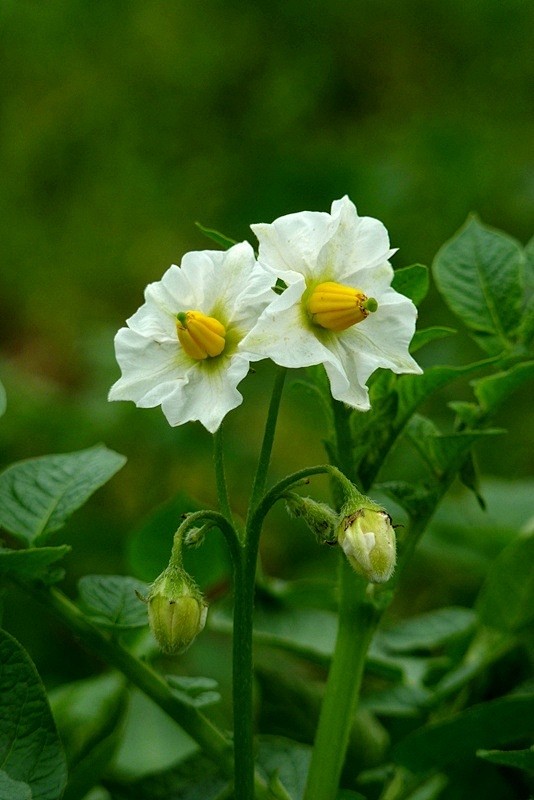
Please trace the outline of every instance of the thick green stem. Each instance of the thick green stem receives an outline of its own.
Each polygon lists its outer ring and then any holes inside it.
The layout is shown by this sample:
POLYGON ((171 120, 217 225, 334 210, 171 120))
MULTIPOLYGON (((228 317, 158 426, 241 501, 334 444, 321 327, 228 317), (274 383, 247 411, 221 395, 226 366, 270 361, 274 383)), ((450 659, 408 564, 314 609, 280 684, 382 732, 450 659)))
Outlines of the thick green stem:
MULTIPOLYGON (((358 702, 367 650, 377 623, 378 615, 373 604, 365 599, 367 583, 353 572, 345 557, 340 554, 339 613, 337 637, 315 740, 305 793, 304 800, 335 800, 338 789, 351 729, 358 702)), ((348 477, 352 479, 354 473, 353 454, 350 425, 350 411, 340 403, 333 401, 336 466, 348 477)), ((336 503, 339 508, 344 499, 340 482, 335 480, 333 488, 336 503)))
POLYGON ((375 611, 373 605, 365 601, 366 582, 354 573, 344 555, 340 553, 339 589, 340 593, 339 617, 336 643, 328 679, 327 690, 323 701, 305 793, 305 800, 333 800, 337 797, 338 787, 360 690, 366 654, 375 625, 375 611))

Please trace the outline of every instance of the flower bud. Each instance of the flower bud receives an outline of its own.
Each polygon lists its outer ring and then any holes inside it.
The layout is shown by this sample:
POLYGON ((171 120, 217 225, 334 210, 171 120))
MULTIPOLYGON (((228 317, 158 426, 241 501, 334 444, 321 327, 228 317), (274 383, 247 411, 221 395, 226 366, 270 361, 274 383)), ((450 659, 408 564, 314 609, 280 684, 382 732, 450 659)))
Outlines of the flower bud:
POLYGON ((167 654, 176 654, 185 651, 204 627, 207 614, 207 606, 200 591, 190 576, 181 567, 169 566, 153 583, 147 597, 149 624, 156 639, 163 652, 167 654))
POLYGON ((386 511, 375 505, 370 503, 369 507, 364 505, 342 518, 338 531, 338 541, 355 571, 372 583, 384 583, 390 578, 394 571, 396 560, 396 539, 390 516, 386 511))

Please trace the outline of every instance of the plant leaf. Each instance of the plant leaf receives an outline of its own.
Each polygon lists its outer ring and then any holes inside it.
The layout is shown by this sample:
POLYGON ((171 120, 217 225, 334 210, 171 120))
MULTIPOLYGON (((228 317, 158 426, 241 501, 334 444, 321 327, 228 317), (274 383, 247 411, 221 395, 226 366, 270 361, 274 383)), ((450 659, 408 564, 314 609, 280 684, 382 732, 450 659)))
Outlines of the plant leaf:
POLYGON ((534 772, 534 747, 529 749, 505 751, 497 750, 480 750, 476 752, 478 757, 496 764, 518 768, 530 772, 534 772))
POLYGON ((508 370, 484 377, 472 382, 474 393, 479 403, 483 416, 496 411, 509 396, 526 382, 534 378, 534 360, 514 365, 508 370))
POLYGON ((87 450, 66 454, 46 456, 19 462, 7 468, 0 476, 0 525, 12 534, 27 546, 44 543, 53 532, 62 527, 69 516, 83 504, 94 492, 111 478, 126 461, 125 457, 99 444, 87 450))
POLYGON ((429 286, 429 276, 427 267, 420 264, 417 264, 395 270, 392 282, 392 287, 398 292, 410 298, 417 307, 418 307, 427 294, 429 286))
POLYGON ((121 723, 126 707, 127 695, 124 678, 116 673, 108 673, 97 677, 63 685, 53 690, 49 696, 51 706, 66 753, 69 765, 68 783, 63 800, 77 800, 84 797, 90 789, 98 783, 112 757, 122 732, 121 723))
POLYGON ((0 416, 1 416, 5 413, 7 405, 7 400, 5 390, 2 383, 0 381, 0 416))
POLYGON ((410 345, 410 352, 413 353, 417 351, 430 342, 446 338, 457 333, 455 329, 443 326, 433 326, 428 328, 422 329, 415 332, 410 345))
POLYGON ((433 262, 433 273, 440 292, 452 311, 460 317, 482 349, 491 354, 498 354, 511 348, 516 339, 521 320, 521 308, 523 300, 523 287, 524 255, 518 243, 509 236, 487 227, 472 216, 455 236, 440 249, 433 262))
POLYGON ((203 677, 190 677, 174 675, 167 675, 166 679, 168 683, 184 703, 197 707, 204 707, 219 702, 221 698, 220 694, 217 690, 219 685, 214 679, 203 677))
POLYGON ((476 431, 467 431, 449 435, 443 435, 438 432, 431 421, 419 415, 414 415, 408 424, 407 429, 408 436, 423 457, 438 477, 446 472, 457 471, 460 467, 471 446, 484 436, 497 435, 505 432, 497 429, 487 429, 476 431))
POLYGON ((203 756, 198 754, 184 760, 167 770, 147 775, 133 782, 116 783, 113 779, 105 781, 113 793, 113 797, 117 800, 216 800, 222 797, 228 798, 232 797, 225 790, 228 785, 228 780, 219 774, 213 764, 203 756))
POLYGON ((476 608, 482 622, 491 627, 507 631, 518 631, 534 621, 534 571, 532 567, 534 563, 534 534, 520 536, 503 550, 491 565, 477 601, 476 608))
POLYGON ((0 771, 0 800, 32 800, 32 791, 29 785, 24 782, 13 780, 5 771, 0 771))
POLYGON ((260 766, 264 771, 269 779, 276 777, 282 784, 293 800, 302 800, 311 756, 311 747, 280 737, 265 737, 260 740, 259 747, 258 761, 260 766))
POLYGON ((107 628, 122 629, 129 629, 142 627, 148 624, 147 610, 146 606, 139 598, 137 593, 144 597, 148 592, 149 585, 130 576, 88 575, 81 578, 78 583, 79 599, 83 611, 97 624, 107 628))
POLYGON ((215 242, 224 249, 228 249, 232 246, 236 244, 236 241, 230 238, 216 230, 203 226, 200 222, 195 222, 196 227, 208 238, 215 242))
POLYGON ((50 570, 51 565, 57 562, 70 552, 71 548, 67 545, 55 547, 32 548, 21 550, 14 550, 0 547, 0 575, 15 575, 22 578, 43 580, 47 583, 54 582, 62 576, 64 570, 58 569, 50 570))
POLYGON ((66 760, 50 709, 44 687, 36 670, 27 653, 17 641, 6 632, 0 630, 0 695, 2 699, 2 713, 0 717, 0 762, 4 771, 12 781, 22 782, 15 789, 24 800, 24 783, 30 787, 32 800, 59 800, 66 783, 66 760))
MULTIPOLYGON (((487 362, 476 362, 462 367, 435 366, 428 369, 421 375, 402 375, 396 378, 394 386, 396 391, 392 392, 389 383, 384 386, 384 400, 374 397, 373 392, 374 384, 371 390, 372 410, 365 415, 355 415, 356 420, 362 417, 367 418, 363 420, 362 425, 368 424, 373 438, 363 437, 362 450, 364 454, 359 469, 360 479, 365 486, 371 485, 384 458, 419 406, 435 392, 459 378, 480 370, 487 362), (396 402, 389 413, 387 402, 391 402, 394 397, 396 402)), ((378 382, 378 386, 382 387, 382 382, 378 382)))
POLYGON ((426 725, 413 732, 395 746, 393 750, 393 757, 396 762, 416 773, 423 773, 429 770, 435 770, 464 758, 473 757, 478 749, 492 747, 516 741, 532 734, 534 727, 534 694, 514 694, 474 706, 443 721, 426 725))
POLYGON ((430 651, 441 647, 458 637, 464 636, 474 631, 477 619, 475 612, 470 609, 461 607, 445 607, 436 610, 414 616, 378 633, 377 638, 383 646, 392 651, 401 653, 424 649, 430 651))

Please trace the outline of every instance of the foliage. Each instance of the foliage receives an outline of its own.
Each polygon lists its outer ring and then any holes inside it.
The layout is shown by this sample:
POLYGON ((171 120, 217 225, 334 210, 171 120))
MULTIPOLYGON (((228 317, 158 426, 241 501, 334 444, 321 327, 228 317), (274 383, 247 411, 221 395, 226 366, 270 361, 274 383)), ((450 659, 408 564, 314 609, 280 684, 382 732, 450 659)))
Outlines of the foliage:
MULTIPOLYGON (((372 410, 365 415, 331 403, 325 381, 311 368, 303 383, 323 396, 328 432, 326 448, 333 465, 301 469, 264 492, 267 446, 264 441, 246 532, 258 538, 264 518, 278 500, 318 474, 328 472, 336 496, 356 491, 334 465, 345 462, 364 490, 393 498, 404 526, 397 529, 399 558, 393 579, 362 592, 352 573, 340 573, 340 597, 332 590, 333 571, 325 566, 316 578, 257 576, 254 630, 257 676, 261 689, 254 709, 260 733, 254 782, 257 797, 299 800, 316 796, 306 777, 314 774, 313 734, 320 714, 323 670, 338 663, 340 633, 349 606, 350 637, 369 641, 358 662, 364 674, 358 712, 348 715, 347 752, 337 800, 445 798, 470 789, 474 766, 515 799, 529 784, 534 693, 529 678, 534 601, 532 520, 521 510, 501 511, 501 528, 472 539, 464 532, 464 546, 476 558, 491 546, 493 561, 465 603, 435 602, 434 607, 397 619, 393 597, 407 602, 411 566, 420 556, 419 540, 458 476, 482 503, 484 491, 473 452, 479 442, 507 435, 492 426, 494 417, 534 375, 534 364, 530 326, 532 278, 530 253, 508 237, 472 219, 437 255, 432 270, 445 300, 487 357, 464 365, 432 364, 420 376, 376 372, 370 383, 372 410), (425 413, 429 400, 462 381, 473 393, 448 402, 456 418, 448 429, 425 413), (395 474, 395 458, 407 465, 406 449, 420 457, 420 467, 395 474)), ((120 469, 126 459, 101 445, 81 451, 26 460, 7 467, 0 476, 0 523, 9 541, 0 551, 0 579, 8 592, 15 584, 37 610, 42 604, 114 670, 60 686, 50 693, 54 722, 45 689, 25 649, 7 632, 1 631, 0 677, 4 701, 0 737, 0 795, 14 799, 82 800, 92 788, 119 798, 221 798, 231 796, 232 743, 223 731, 230 725, 225 697, 228 674, 200 677, 199 671, 218 665, 214 648, 226 653, 242 590, 234 586, 235 609, 226 596, 230 558, 244 585, 254 574, 240 563, 244 532, 225 511, 220 452, 216 450, 218 489, 224 513, 207 509, 181 492, 136 529, 130 543, 130 562, 136 574, 148 580, 164 568, 172 541, 196 546, 185 553, 186 568, 199 571, 202 589, 213 598, 205 656, 161 660, 147 627, 146 607, 140 600, 150 589, 142 579, 125 575, 83 574, 75 604, 59 589, 71 546, 51 543, 75 512, 120 469), (139 736, 147 711, 128 718, 128 705, 136 702, 126 687, 126 677, 172 718, 183 741, 174 759, 146 758, 147 770, 127 753, 126 741, 133 724, 139 736)), ((420 304, 428 291, 428 272, 420 264, 396 271, 394 287, 420 304)), ((413 348, 422 347, 451 332, 441 327, 420 330, 413 348)), ((332 549, 323 544, 322 559, 328 566, 332 549)), ((340 684, 342 701, 353 690, 340 684)), ((155 747, 161 722, 154 723, 155 747)), ((7 406, 2 390, 0 412, 7 406)))

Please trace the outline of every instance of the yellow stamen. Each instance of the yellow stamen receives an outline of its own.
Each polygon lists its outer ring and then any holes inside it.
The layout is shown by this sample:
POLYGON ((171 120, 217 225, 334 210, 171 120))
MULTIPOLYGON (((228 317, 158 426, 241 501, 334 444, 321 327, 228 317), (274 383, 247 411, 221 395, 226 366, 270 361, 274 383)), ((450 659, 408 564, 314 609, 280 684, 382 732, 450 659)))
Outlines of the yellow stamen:
POLYGON ((220 355, 224 349, 225 343, 226 329, 217 319, 208 316, 199 311, 191 310, 177 314, 177 330, 178 338, 183 348, 188 355, 197 360, 202 360, 220 355))
POLYGON ((326 282, 316 286, 307 302, 307 309, 313 323, 326 329, 339 332, 345 330, 355 324, 361 322, 371 313, 377 310, 378 304, 374 298, 368 298, 361 290, 334 282, 326 282))

